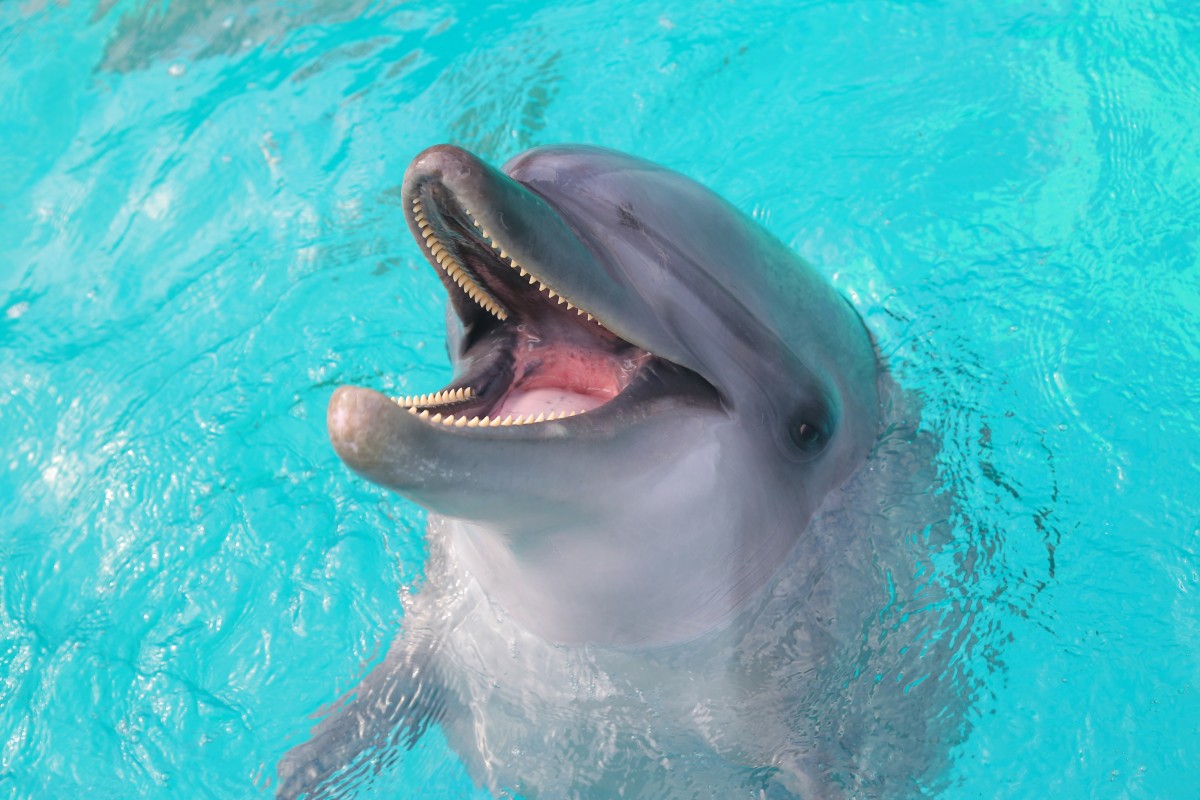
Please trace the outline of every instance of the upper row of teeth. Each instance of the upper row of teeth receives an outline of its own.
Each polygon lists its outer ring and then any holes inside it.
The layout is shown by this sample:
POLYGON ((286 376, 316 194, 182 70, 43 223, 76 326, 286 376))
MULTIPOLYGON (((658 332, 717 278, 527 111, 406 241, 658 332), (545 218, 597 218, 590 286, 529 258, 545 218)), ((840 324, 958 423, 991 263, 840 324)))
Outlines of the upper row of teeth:
POLYGON ((584 316, 590 321, 594 321, 593 315, 576 306, 565 297, 528 271, 514 258, 507 253, 503 248, 475 218, 471 211, 464 207, 464 211, 485 242, 490 246, 499 257, 502 262, 517 270, 520 276, 528 279, 529 283, 536 287, 537 291, 546 293, 549 299, 556 300, 559 305, 565 305, 568 310, 575 310, 577 315, 584 316))
POLYGON ((431 423, 439 423, 445 426, 474 428, 479 427, 522 425, 546 422, 573 416, 582 411, 556 412, 522 415, 509 415, 503 418, 454 416, 437 413, 431 414, 430 410, 423 410, 418 412, 416 408, 408 407, 409 412, 431 423))
MULTIPOLYGON (((413 200, 413 213, 429 251, 436 261, 470 298, 502 321, 507 318, 508 312, 488 291, 471 278, 463 266, 436 236, 425 214, 421 202, 419 198, 413 200)), ((476 219, 472 212, 464 207, 467 216, 482 238, 494 251, 502 262, 517 270, 520 276, 525 278, 540 292, 544 292, 551 299, 591 321, 595 321, 593 315, 578 307, 527 270, 514 258, 508 254, 476 219)))
POLYGON ((413 204, 414 219, 418 224, 427 247, 434 258, 451 279, 476 303, 502 321, 507 319, 508 313, 496 299, 473 279, 462 265, 437 237, 429 223, 419 199, 414 199, 413 204))
POLYGON ((435 393, 395 398, 395 402, 402 407, 423 407, 443 405, 462 402, 474 396, 474 390, 470 387, 461 387, 463 388, 443 390, 435 393))

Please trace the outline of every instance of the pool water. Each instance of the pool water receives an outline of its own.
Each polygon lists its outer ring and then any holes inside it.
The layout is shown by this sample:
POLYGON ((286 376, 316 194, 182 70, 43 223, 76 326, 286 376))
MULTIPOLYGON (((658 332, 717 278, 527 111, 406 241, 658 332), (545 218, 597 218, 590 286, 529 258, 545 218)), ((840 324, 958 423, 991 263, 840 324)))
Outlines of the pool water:
MULTIPOLYGON (((901 384, 919 396, 961 515, 940 567, 964 585, 965 649, 977 680, 962 699, 966 737, 952 747, 938 797, 1181 798, 1200 794, 1200 8, 1189 1, 1002 2, 594 3, 160 2, 8 0, 0 6, 0 556, 0 798, 220 798, 270 796, 279 756, 306 736, 312 713, 352 687, 400 629, 400 592, 422 579, 424 515, 414 506, 354 477, 335 459, 324 434, 324 407, 337 384, 366 384, 394 393, 429 391, 447 380, 441 287, 403 225, 397 189, 407 162, 428 144, 453 141, 496 163, 540 143, 591 142, 638 154, 694 176, 730 199, 828 274, 865 317, 901 384)), ((435 729, 370 791, 383 796, 484 797, 435 729)))

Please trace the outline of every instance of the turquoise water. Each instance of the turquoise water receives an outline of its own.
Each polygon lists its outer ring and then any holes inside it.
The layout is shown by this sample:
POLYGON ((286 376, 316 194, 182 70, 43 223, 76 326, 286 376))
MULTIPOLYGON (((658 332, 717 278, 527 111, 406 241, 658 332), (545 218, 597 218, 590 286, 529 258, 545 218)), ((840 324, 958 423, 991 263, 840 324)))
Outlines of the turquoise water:
MULTIPOLYGON (((57 3, 9 0, 0 7, 0 437, 0 797, 269 797, 275 762, 308 731, 308 715, 349 689, 399 629, 399 592, 421 578, 423 517, 415 507, 348 475, 324 439, 324 408, 335 384, 363 383, 396 393, 433 389, 446 379, 440 286, 403 226, 397 193, 405 164, 428 144, 452 140, 496 162, 536 144, 580 140, 634 152, 694 176, 730 198, 830 275, 866 318, 901 383, 919 393, 965 519, 956 533, 973 557, 951 564, 971 591, 970 656, 982 681, 966 699, 969 736, 954 748, 941 797, 1180 798, 1200 796, 1200 79, 1200 7, 1188 2, 899 2, 478 4, 141 2, 57 3)), ((434 797, 480 796, 435 730, 391 772, 391 794, 434 797)))

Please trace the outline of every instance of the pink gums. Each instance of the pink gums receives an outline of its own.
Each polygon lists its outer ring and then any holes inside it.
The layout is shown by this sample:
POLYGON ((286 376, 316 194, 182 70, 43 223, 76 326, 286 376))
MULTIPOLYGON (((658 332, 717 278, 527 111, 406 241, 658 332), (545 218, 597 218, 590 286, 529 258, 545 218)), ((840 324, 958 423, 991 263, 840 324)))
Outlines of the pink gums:
POLYGON ((527 334, 514 351, 514 380, 512 386, 491 413, 492 417, 500 417, 554 412, 589 411, 611 400, 627 386, 640 364, 649 354, 636 350, 618 356, 608 348, 565 342, 545 343, 527 334))

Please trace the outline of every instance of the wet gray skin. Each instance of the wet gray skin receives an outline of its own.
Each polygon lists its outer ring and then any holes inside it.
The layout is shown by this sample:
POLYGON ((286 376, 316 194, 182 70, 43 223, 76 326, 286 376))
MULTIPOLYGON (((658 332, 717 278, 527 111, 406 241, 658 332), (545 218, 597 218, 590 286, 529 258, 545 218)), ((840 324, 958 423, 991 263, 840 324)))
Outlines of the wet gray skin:
MULTIPOLYGON (((946 514, 928 488, 929 453, 916 449, 860 469, 880 429, 880 386, 872 342, 856 313, 823 278, 759 226, 706 188, 662 167, 607 150, 552 146, 523 153, 498 171, 458 148, 440 145, 418 156, 407 171, 403 192, 409 226, 449 292, 449 346, 455 377, 444 390, 395 400, 368 388, 340 388, 328 406, 328 430, 338 454, 354 471, 429 508, 429 558, 420 590, 405 598, 404 627, 383 661, 278 764, 278 798, 347 796, 396 759, 436 723, 474 780, 497 795, 533 798, 698 798, 873 797, 877 786, 895 786, 902 797, 920 793, 948 738, 925 723, 947 705, 938 682, 857 681, 864 633, 881 597, 913 594, 913 587, 877 576, 919 574, 894 551, 905 530, 921 531, 946 514), (923 497, 902 525, 879 509, 905 508, 923 497)), ((904 675, 934 670, 933 645, 901 649, 904 675)), ((896 424, 896 394, 887 387, 888 426, 896 424)), ((914 614, 913 643, 929 625, 914 614)))
POLYGON ((458 147, 438 146, 421 153, 410 165, 402 188, 409 226, 449 292, 450 353, 455 376, 448 389, 474 392, 466 401, 405 407, 369 388, 340 388, 328 407, 328 431, 338 454, 355 472, 459 523, 446 528, 457 562, 516 623, 551 642, 632 647, 662 645, 691 639, 725 623, 770 581, 827 494, 854 473, 875 441, 879 426, 876 361, 871 340, 855 311, 819 274, 748 217, 693 180, 645 161, 596 147, 548 146, 520 154, 499 171, 458 147), (539 403, 557 414, 600 404, 574 416, 502 427, 489 423, 539 403))

